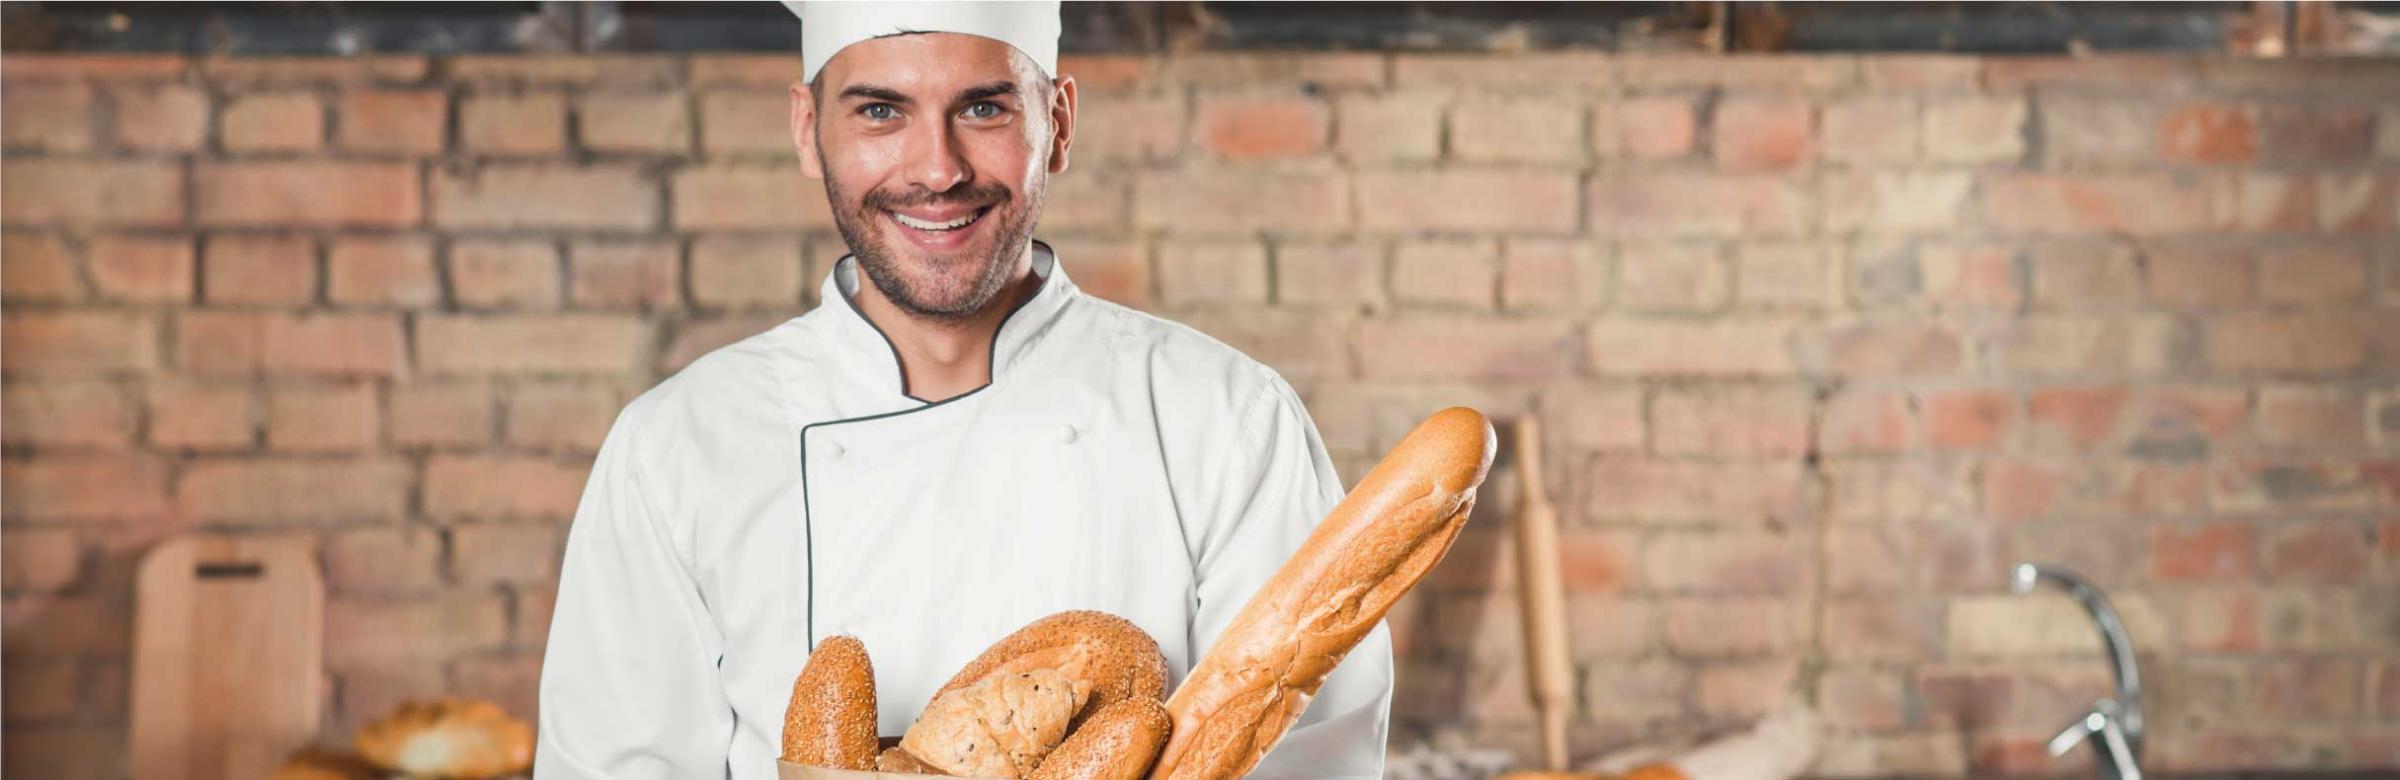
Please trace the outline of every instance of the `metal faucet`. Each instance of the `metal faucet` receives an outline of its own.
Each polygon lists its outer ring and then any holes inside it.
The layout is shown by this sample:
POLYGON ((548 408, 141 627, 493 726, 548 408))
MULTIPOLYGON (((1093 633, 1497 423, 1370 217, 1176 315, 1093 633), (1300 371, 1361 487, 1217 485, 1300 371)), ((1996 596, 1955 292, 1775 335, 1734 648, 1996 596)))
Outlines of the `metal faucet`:
POLYGON ((2048 743, 2050 755, 2061 756, 2079 743, 2090 739, 2094 750, 2098 776, 2106 780, 2142 780, 2139 764, 2143 732, 2139 675, 2131 641, 2117 612, 2099 589, 2068 569, 2019 562, 2012 571, 2012 591, 2020 595, 2029 593, 2044 580, 2068 592, 2087 612, 2100 631, 2108 652, 2115 683, 2115 697, 2096 701, 2090 711, 2065 728, 2048 743))

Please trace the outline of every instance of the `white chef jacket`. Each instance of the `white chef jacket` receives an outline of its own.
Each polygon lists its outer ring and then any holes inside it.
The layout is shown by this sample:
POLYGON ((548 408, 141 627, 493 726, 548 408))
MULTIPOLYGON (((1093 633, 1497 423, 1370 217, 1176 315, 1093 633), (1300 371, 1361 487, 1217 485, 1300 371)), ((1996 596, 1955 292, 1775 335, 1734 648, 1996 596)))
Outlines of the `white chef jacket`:
MULTIPOLYGON (((541 676, 536 778, 772 778, 789 691, 816 641, 839 633, 859 636, 873 661, 882 734, 901 735, 941 684, 988 645, 1029 622, 1061 610, 1094 609, 1126 617, 1158 640, 1176 684, 1344 492, 1317 431, 1292 389, 1270 369, 1195 330, 1080 293, 1046 244, 1033 245, 1039 292, 1007 317, 993 339, 990 383, 960 397, 930 403, 905 395, 896 350, 851 302, 860 282, 853 257, 837 262, 815 310, 705 356, 626 406, 606 437, 572 523, 541 676)), ((1344 661, 1253 778, 1379 778, 1393 676, 1388 631, 1380 624, 1344 661)))

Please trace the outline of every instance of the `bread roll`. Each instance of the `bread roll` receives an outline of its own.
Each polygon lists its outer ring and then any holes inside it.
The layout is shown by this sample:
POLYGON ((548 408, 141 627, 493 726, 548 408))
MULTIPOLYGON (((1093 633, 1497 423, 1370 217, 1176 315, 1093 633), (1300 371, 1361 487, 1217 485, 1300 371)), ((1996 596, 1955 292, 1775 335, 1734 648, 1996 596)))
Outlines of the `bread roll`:
POLYGON ((1301 547, 1246 604, 1166 704, 1173 732, 1150 776, 1164 780, 1233 780, 1250 770, 1279 741, 1338 663, 1446 553, 1473 507, 1476 489, 1486 476, 1495 450, 1495 434, 1482 413, 1456 406, 1436 413, 1404 438, 1315 529, 1301 547))
POLYGON ((1056 670, 1046 668, 988 677, 975 684, 937 696, 901 738, 900 747, 927 764, 954 775, 1025 778, 1065 737, 1069 720, 1082 708, 1086 699, 1074 682, 1056 670))
POLYGON ((878 757, 876 763, 876 770, 881 772, 934 775, 945 774, 940 770, 926 763, 896 745, 883 751, 878 757))
POLYGON ((1047 756, 1029 780, 1139 780, 1147 774, 1167 736, 1171 723, 1162 702, 1149 696, 1135 696, 1099 709, 1047 756))
POLYGON ((1061 612, 1039 619, 1003 638, 967 664, 935 694, 934 699, 993 677, 1037 669, 1051 669, 1062 673, 1080 688, 1087 701, 1068 727, 1078 727, 1086 716, 1126 698, 1140 696, 1163 700, 1168 675, 1165 660, 1156 641, 1136 625, 1124 618, 1098 611, 1081 610, 1061 612))
POLYGON ((359 754, 380 769, 409 776, 475 779, 514 776, 531 767, 535 732, 532 725, 509 715, 496 703, 477 699, 444 698, 403 703, 391 716, 361 728, 353 741, 359 754))
POLYGON ((878 746, 876 693, 872 666, 862 642, 852 636, 835 636, 820 641, 793 685, 782 735, 782 760, 807 766, 851 770, 874 770, 878 746))

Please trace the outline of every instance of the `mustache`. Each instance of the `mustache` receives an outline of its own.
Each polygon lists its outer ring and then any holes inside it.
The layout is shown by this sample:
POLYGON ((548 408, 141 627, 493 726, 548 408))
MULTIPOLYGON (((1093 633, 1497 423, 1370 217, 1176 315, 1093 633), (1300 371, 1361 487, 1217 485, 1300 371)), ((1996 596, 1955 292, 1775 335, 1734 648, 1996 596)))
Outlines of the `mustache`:
POLYGON ((1009 199, 1010 193, 1004 186, 989 182, 964 185, 938 192, 919 187, 900 192, 879 189, 868 192, 863 199, 863 205, 870 208, 888 210, 916 207, 948 205, 958 205, 977 208, 998 204, 1009 199))

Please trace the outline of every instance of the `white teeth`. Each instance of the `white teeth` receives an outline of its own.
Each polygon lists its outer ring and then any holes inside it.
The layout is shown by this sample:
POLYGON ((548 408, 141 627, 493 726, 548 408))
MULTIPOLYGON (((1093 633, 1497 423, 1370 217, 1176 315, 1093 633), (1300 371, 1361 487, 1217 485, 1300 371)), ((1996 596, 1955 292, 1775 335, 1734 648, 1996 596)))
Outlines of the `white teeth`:
POLYGON ((976 219, 980 212, 972 212, 949 221, 943 222, 931 222, 915 218, 896 212, 891 212, 895 219, 906 226, 920 230, 939 231, 955 229, 970 223, 976 219))

